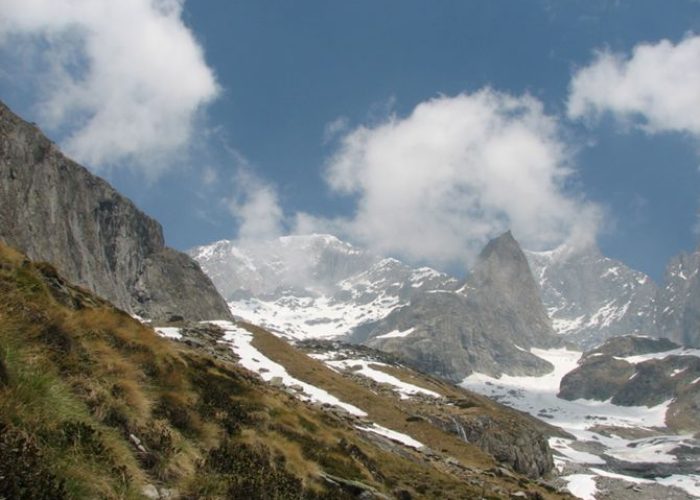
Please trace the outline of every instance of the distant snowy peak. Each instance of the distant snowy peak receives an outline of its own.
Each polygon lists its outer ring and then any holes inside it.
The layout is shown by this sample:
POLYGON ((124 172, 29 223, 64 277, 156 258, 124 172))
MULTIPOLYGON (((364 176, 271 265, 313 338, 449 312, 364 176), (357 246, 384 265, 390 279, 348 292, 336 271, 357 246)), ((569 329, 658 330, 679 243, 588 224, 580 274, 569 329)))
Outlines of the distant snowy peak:
POLYGON ((641 272, 631 269, 621 262, 603 256, 595 245, 579 248, 563 245, 556 249, 545 252, 526 252, 533 273, 540 286, 542 298, 556 331, 584 348, 594 347, 612 336, 630 334, 655 334, 654 315, 654 304, 657 291, 656 286, 648 276, 641 272))
POLYGON ((260 242, 240 243, 228 240, 224 240, 205 246, 195 248, 189 252, 201 265, 227 300, 233 300, 245 296, 257 296, 274 294, 283 289, 304 289, 308 291, 316 291, 335 284, 339 280, 346 278, 369 267, 377 258, 344 242, 333 236, 324 234, 310 234, 312 235, 288 236, 260 242))
POLYGON ((459 286, 455 279, 428 267, 413 268, 393 258, 383 258, 326 234, 287 236, 263 242, 239 245, 235 242, 226 240, 193 249, 190 253, 200 264, 229 303, 235 315, 284 335, 295 339, 346 335, 359 325, 385 317, 395 308, 405 304, 416 292, 437 289, 454 289, 459 286))

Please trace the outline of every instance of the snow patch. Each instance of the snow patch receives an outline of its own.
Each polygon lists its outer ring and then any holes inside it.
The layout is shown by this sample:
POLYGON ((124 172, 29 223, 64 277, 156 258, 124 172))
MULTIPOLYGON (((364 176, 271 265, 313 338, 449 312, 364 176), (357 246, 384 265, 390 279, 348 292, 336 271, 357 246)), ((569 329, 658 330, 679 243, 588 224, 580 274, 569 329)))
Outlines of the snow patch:
POLYGON ((620 359, 632 364, 636 364, 653 359, 664 359, 670 356, 691 356, 700 357, 700 349, 690 348, 684 348, 686 347, 669 350, 669 351, 650 353, 641 355, 624 357, 616 357, 616 359, 620 359))
POLYGON ((648 479, 638 478, 633 476, 629 476, 611 472, 596 468, 589 468, 590 471, 594 473, 598 476, 621 480, 632 483, 637 484, 652 484, 655 482, 648 479))
POLYGON ((631 441, 624 446, 609 449, 604 452, 607 455, 623 461, 635 463, 674 463, 677 461, 675 456, 671 454, 672 451, 684 444, 685 440, 692 439, 692 435, 681 436, 664 436, 642 439, 631 441))
POLYGON ((656 478, 656 482, 668 486, 674 486, 684 490, 691 495, 700 498, 700 475, 672 475, 664 478, 656 478))
POLYGON ((303 400, 340 407, 349 413, 363 418, 368 414, 357 407, 341 401, 324 390, 294 378, 289 375, 284 367, 269 359, 252 345, 253 334, 227 321, 212 321, 212 323, 222 328, 225 332, 222 342, 228 344, 235 353, 240 357, 239 364, 245 368, 256 373, 264 380, 268 382, 277 376, 282 380, 282 384, 287 387, 294 386, 300 386, 303 391, 299 396, 303 400))
POLYGON ((378 339, 395 338, 400 338, 408 336, 409 334, 413 332, 415 328, 413 327, 403 331, 395 330, 385 334, 376 337, 374 337, 378 339))
POLYGON ((590 474, 573 474, 562 478, 567 481, 567 489, 575 496, 583 500, 596 500, 597 487, 595 481, 595 476, 590 474))
POLYGON ((383 363, 364 360, 362 359, 344 359, 340 360, 323 361, 330 367, 343 370, 351 370, 355 373, 362 375, 379 383, 390 385, 399 395, 401 399, 407 399, 416 395, 420 394, 436 398, 442 397, 439 393, 405 382, 396 377, 382 371, 373 368, 368 365, 383 366, 390 366, 383 363))
POLYGON ((154 329, 160 336, 172 339, 181 339, 182 335, 180 332, 181 329, 176 327, 155 327, 154 329))
POLYGON ((571 445, 575 440, 557 437, 553 437, 549 439, 549 446, 560 455, 560 460, 568 461, 580 464, 596 464, 603 465, 607 462, 598 456, 590 453, 574 449, 571 445))
POLYGON ((420 449, 424 447, 424 444, 405 434, 400 433, 386 428, 376 424, 374 424, 370 427, 365 427, 357 426, 358 429, 368 432, 372 432, 378 434, 405 445, 416 449, 420 449))

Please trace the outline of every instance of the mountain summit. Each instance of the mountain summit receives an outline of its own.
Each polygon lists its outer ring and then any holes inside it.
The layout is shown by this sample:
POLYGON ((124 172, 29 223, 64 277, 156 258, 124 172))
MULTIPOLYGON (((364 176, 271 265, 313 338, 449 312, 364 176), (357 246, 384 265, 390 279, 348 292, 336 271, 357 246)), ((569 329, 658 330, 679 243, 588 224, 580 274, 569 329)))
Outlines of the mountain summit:
POLYGON ((365 342, 370 346, 399 355, 424 370, 452 380, 460 380, 474 371, 496 376, 505 373, 511 375, 535 375, 545 373, 553 368, 550 364, 529 352, 532 347, 547 348, 560 345, 560 340, 552 329, 539 297, 539 291, 522 250, 510 231, 489 242, 481 254, 464 286, 456 290, 429 290, 414 297, 408 305, 394 311, 366 334, 365 342))

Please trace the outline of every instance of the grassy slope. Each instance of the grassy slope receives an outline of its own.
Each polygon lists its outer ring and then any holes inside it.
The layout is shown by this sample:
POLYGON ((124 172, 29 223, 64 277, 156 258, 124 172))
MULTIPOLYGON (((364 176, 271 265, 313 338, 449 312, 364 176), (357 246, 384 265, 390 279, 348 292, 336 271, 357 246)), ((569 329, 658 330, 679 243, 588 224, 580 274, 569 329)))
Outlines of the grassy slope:
MULTIPOLYGON (((281 391, 267 386, 248 372, 232 364, 216 360, 180 344, 159 338, 152 330, 85 291, 66 284, 49 264, 32 264, 22 255, 0 244, 0 498, 140 498, 145 484, 175 489, 182 498, 329 498, 353 498, 360 488, 372 488, 387 495, 420 498, 463 498, 507 496, 507 492, 523 489, 515 479, 498 477, 475 470, 469 478, 430 464, 411 451, 397 455, 381 449, 338 418, 300 402, 281 391), (341 487, 321 478, 321 472, 350 481, 341 487)), ((478 468, 492 464, 488 456, 447 436, 433 436, 431 430, 420 428, 415 437, 445 447, 453 455, 478 468)), ((387 409, 375 410, 379 423, 404 416, 387 409)), ((534 492, 539 488, 526 484, 534 492)))
POLYGON ((349 371, 339 373, 327 367, 323 362, 310 358, 278 337, 256 326, 242 323, 254 336, 253 345, 264 354, 285 367, 292 376, 326 390, 343 401, 354 405, 366 411, 370 420, 396 431, 407 434, 425 444, 432 449, 456 458, 463 464, 471 468, 486 469, 494 466, 493 458, 475 445, 463 442, 456 434, 445 432, 434 422, 441 421, 454 431, 454 420, 483 422, 483 417, 487 417, 491 423, 484 430, 479 444, 491 449, 498 448, 497 442, 514 443, 522 439, 524 434, 533 435, 538 431, 546 435, 567 436, 562 431, 531 416, 496 403, 484 397, 428 375, 420 373, 403 366, 373 365, 375 369, 384 371, 404 381, 438 393, 450 404, 435 403, 431 398, 416 398, 402 399, 391 389, 359 376, 360 381, 349 371))

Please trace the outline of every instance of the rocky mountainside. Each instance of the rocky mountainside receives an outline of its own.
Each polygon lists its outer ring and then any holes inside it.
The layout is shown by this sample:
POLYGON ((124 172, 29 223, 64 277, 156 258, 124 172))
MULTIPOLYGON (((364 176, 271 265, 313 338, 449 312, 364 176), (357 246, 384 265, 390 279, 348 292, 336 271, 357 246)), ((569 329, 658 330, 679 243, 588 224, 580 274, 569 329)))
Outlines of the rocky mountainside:
POLYGON ((656 303, 656 313, 655 317, 658 334, 682 345, 700 347, 700 248, 689 254, 685 253, 671 260, 666 271, 664 286, 659 291, 656 303))
POLYGON ((568 435, 550 438, 549 443, 553 450, 555 464, 563 479, 574 485, 585 478, 590 487, 586 498, 611 499, 657 498, 694 499, 700 495, 698 420, 697 388, 700 384, 697 372, 698 350, 679 348, 666 339, 627 336, 613 338, 594 351, 587 353, 566 349, 532 350, 539 356, 549 361, 556 368, 543 376, 512 376, 492 377, 479 373, 470 374, 460 385, 539 418, 561 428, 568 435))
POLYGON ((152 329, 84 289, 71 285, 50 264, 30 262, 25 256, 0 243, 0 429, 0 498, 99 498, 221 498, 343 500, 358 499, 571 498, 540 478, 554 465, 546 437, 557 430, 475 394, 421 374, 366 351, 360 353, 342 348, 305 354, 274 335, 248 324, 229 322, 182 322, 152 329))
POLYGON ((226 240, 193 249, 189 252, 198 262, 227 300, 235 315, 288 337, 295 339, 344 336, 360 325, 381 319, 422 290, 458 288, 458 281, 427 267, 414 269, 394 259, 376 256, 329 235, 314 234, 283 237, 269 241, 240 246, 235 242, 226 240))
POLYGON ((356 332, 355 339, 380 350, 394 353, 423 370, 458 382, 473 371, 489 374, 532 375, 545 373, 553 368, 550 364, 529 352, 532 347, 548 348, 560 345, 561 341, 554 332, 539 297, 539 289, 531 273, 525 256, 509 231, 489 243, 482 252, 466 283, 457 290, 431 290, 415 295, 406 306, 396 309, 385 318, 356 332))
POLYGON ((654 311, 657 289, 652 280, 643 273, 631 269, 620 262, 603 256, 595 245, 579 248, 564 245, 554 250, 545 252, 526 252, 533 273, 541 288, 541 296, 556 332, 585 350, 596 346, 613 336, 631 334, 655 335, 654 311))
POLYGON ((648 337, 624 336, 611 339, 598 348, 585 354, 579 361, 579 366, 562 378, 559 396, 570 401, 581 398, 602 401, 610 400, 612 404, 623 406, 655 406, 669 401, 666 423, 677 431, 696 432, 700 430, 700 420, 696 417, 700 411, 700 350, 680 347, 667 339, 656 339, 648 337))
POLYGON ((86 287, 125 310, 149 318, 165 317, 176 314, 193 319, 230 318, 228 308, 206 276, 192 259, 165 246, 161 226, 108 184, 68 158, 33 125, 25 122, 0 102, 0 240, 21 249, 32 258, 52 262, 72 281, 86 287))

